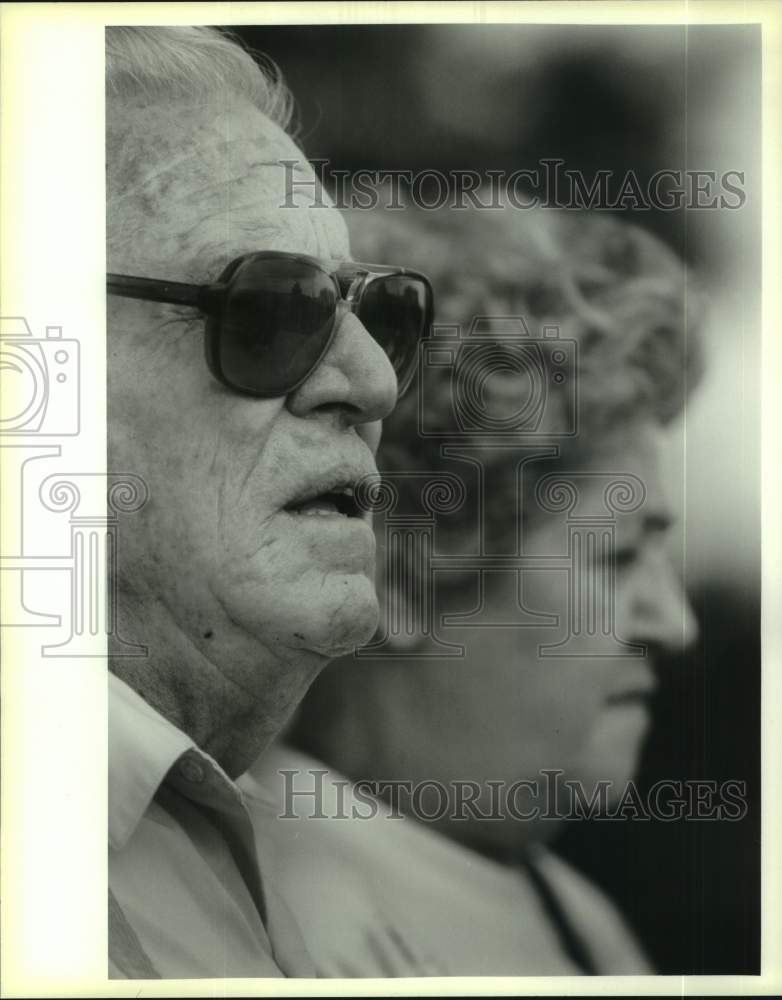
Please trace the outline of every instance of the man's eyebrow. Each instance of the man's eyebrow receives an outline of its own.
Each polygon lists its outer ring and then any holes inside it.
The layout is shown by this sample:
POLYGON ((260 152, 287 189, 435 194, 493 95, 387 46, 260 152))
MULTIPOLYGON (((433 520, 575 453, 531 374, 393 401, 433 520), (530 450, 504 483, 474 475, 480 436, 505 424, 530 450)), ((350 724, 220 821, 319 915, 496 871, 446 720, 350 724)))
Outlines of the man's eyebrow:
POLYGON ((206 281, 217 281, 219 276, 230 263, 238 258, 247 254, 265 249, 262 243, 262 234, 279 233, 279 227, 272 225, 265 225, 254 224, 251 232, 259 234, 259 240, 252 245, 244 242, 238 243, 229 250, 224 243, 211 243, 205 244, 190 258, 193 269, 204 275, 206 281))

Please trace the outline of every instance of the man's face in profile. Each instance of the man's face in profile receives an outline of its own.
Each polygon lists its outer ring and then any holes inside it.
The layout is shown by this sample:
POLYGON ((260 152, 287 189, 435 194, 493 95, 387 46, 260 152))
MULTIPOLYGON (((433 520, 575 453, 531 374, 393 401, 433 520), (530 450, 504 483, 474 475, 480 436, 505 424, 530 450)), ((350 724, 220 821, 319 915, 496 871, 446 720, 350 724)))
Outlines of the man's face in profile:
MULTIPOLYGON (((190 308, 110 298, 108 316, 109 467, 142 475, 149 488, 149 502, 129 531, 119 568, 120 587, 176 629, 183 658, 194 654, 210 673, 216 669, 253 699, 268 688, 268 675, 307 650, 315 663, 368 639, 376 625, 377 609, 373 583, 374 539, 368 522, 334 513, 285 509, 303 493, 324 490, 335 475, 351 483, 373 470, 381 417, 394 405, 397 384, 386 356, 352 314, 345 317, 323 362, 301 387, 285 398, 259 399, 238 395, 214 380, 204 362, 203 317, 190 308)), ((226 105, 196 108, 180 105, 128 110, 109 125, 108 270, 123 274, 201 283, 215 280, 230 259, 258 249, 299 252, 322 258, 345 258, 349 251, 345 226, 336 209, 309 207, 317 195, 310 168, 298 168, 297 177, 311 182, 295 208, 285 208, 285 175, 279 159, 305 161, 291 140, 257 110, 237 98, 226 105)))

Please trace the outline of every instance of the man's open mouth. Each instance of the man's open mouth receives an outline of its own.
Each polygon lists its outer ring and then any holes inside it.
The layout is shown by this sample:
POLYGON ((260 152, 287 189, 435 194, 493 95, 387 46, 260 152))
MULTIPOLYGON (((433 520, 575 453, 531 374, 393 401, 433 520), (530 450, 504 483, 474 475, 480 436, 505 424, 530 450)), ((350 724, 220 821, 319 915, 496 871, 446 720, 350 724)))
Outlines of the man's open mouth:
POLYGON ((303 516, 332 516, 337 515, 350 518, 361 517, 363 513, 356 502, 354 490, 352 486, 345 485, 319 494, 298 499, 285 506, 284 510, 288 513, 303 516))

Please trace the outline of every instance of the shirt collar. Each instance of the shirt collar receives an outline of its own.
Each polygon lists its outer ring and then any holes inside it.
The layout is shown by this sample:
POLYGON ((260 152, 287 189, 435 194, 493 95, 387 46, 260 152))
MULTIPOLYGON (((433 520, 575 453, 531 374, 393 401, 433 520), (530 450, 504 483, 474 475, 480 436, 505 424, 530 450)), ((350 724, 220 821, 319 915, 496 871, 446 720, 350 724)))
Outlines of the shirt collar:
MULTIPOLYGON (((109 676, 108 789, 109 841, 112 848, 120 849, 127 843, 156 793, 176 762, 185 757, 197 757, 229 792, 229 797, 242 803, 241 793, 213 758, 198 748, 190 737, 165 718, 128 685, 111 672, 109 676)), ((217 791, 212 784, 212 796, 217 791)))

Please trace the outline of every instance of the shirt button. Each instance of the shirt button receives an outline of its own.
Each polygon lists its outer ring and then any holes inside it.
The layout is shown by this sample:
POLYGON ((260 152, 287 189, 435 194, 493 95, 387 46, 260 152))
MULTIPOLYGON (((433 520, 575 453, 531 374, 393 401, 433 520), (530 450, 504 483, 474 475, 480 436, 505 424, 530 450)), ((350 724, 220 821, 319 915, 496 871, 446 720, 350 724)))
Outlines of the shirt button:
POLYGON ((205 770, 202 764, 192 756, 186 756, 180 761, 178 769, 182 777, 187 781, 194 784, 199 784, 203 782, 205 778, 205 770))

